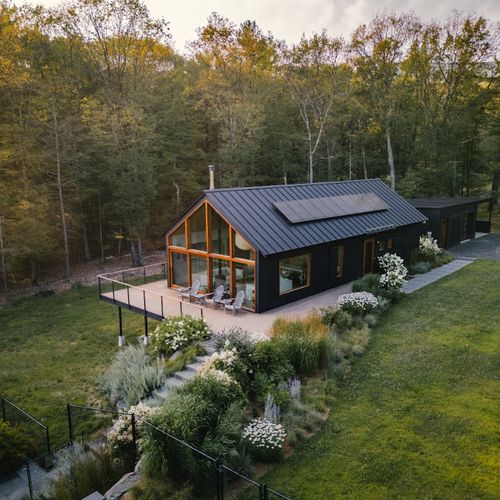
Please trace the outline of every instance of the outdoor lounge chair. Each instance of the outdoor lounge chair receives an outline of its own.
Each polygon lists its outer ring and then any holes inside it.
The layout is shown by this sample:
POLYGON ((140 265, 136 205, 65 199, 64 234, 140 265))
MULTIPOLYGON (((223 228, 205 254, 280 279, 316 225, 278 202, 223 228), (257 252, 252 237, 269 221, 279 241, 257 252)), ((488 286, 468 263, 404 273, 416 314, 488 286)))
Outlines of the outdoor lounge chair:
POLYGON ((223 302, 222 298, 224 294, 224 285, 220 285, 215 288, 215 291, 210 294, 205 295, 205 301, 204 299, 205 304, 211 305, 214 309, 218 306, 220 305, 220 306, 224 305, 224 300, 223 302))
POLYGON ((224 310, 225 312, 229 310, 232 311, 233 315, 235 315, 237 310, 241 310, 243 302, 244 302, 245 298, 245 292, 241 289, 237 294, 232 303, 225 303, 224 306, 224 310))
POLYGON ((183 301, 185 297, 189 299, 189 302, 191 302, 192 298, 199 299, 203 297, 204 297, 204 295, 199 293, 199 291, 201 284, 199 279, 195 279, 197 280, 194 280, 191 287, 187 288, 180 292, 181 301, 182 299, 183 301))

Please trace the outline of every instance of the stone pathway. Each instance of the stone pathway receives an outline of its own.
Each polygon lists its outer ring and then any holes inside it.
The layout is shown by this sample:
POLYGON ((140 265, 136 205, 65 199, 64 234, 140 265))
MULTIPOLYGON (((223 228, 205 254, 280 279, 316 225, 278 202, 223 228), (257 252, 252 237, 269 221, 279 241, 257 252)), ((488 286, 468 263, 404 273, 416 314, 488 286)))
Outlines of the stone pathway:
POLYGON ((500 260, 500 234, 489 234, 478 238, 465 242, 454 247, 449 250, 456 258, 480 258, 496 260, 500 260))
POLYGON ((423 274, 418 275, 406 283, 403 287, 403 292, 409 294, 455 272, 456 271, 472 263, 475 259, 467 259, 457 259, 449 263, 423 274))

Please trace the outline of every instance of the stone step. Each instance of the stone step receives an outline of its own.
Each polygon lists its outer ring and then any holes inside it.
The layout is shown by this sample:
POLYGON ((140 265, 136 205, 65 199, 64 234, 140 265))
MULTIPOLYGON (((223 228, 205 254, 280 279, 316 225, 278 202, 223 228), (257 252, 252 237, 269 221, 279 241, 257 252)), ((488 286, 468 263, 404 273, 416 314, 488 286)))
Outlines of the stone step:
POLYGON ((194 371, 192 372, 198 373, 199 370, 204 366, 204 362, 197 362, 187 365, 185 368, 185 370, 194 371))
POLYGON ((195 360, 199 363, 204 363, 208 360, 210 356, 196 356, 195 360))
POLYGON ((176 372, 174 375, 175 378, 183 383, 186 382, 192 378, 196 375, 196 371, 186 370, 181 370, 183 371, 176 372))

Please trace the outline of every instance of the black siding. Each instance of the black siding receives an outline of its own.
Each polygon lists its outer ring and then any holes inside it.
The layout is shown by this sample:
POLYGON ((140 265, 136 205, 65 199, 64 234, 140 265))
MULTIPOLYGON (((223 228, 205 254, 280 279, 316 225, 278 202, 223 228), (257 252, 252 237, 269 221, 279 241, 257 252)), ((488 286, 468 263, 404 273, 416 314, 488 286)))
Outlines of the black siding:
POLYGON ((363 256, 365 239, 374 238, 377 246, 376 255, 382 255, 386 250, 378 253, 378 241, 392 239, 393 243, 392 251, 403 257, 407 261, 412 250, 418 247, 418 239, 421 232, 421 224, 414 224, 395 230, 308 247, 290 252, 285 252, 268 256, 258 255, 257 277, 258 281, 257 312, 261 312, 281 306, 357 279, 363 274, 363 256), (311 267, 310 286, 281 295, 279 293, 279 259, 286 257, 306 254, 311 253, 311 267), (331 268, 331 248, 344 245, 344 270, 342 277, 337 278, 331 268))

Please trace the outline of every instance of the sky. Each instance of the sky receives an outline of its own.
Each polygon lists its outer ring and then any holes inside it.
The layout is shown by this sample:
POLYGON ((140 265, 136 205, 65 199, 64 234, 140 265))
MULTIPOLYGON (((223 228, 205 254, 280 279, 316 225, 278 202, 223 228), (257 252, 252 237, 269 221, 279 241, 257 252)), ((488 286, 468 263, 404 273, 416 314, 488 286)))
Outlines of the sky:
MULTIPOLYGON (((186 43, 196 38, 196 28, 204 25, 208 16, 214 11, 238 24, 248 19, 256 21, 264 32, 271 31, 276 38, 284 40, 289 43, 296 43, 303 33, 319 32, 324 28, 333 36, 341 35, 347 38, 358 25, 368 21, 380 10, 385 10, 398 12, 412 10, 425 21, 446 19, 453 9, 465 12, 482 15, 495 22, 500 21, 500 0, 494 0, 272 0, 144 0, 153 17, 163 17, 169 24, 173 43, 177 50, 184 52, 186 43)), ((15 4, 39 3, 49 7, 61 3, 57 0, 14 0, 15 4)))

